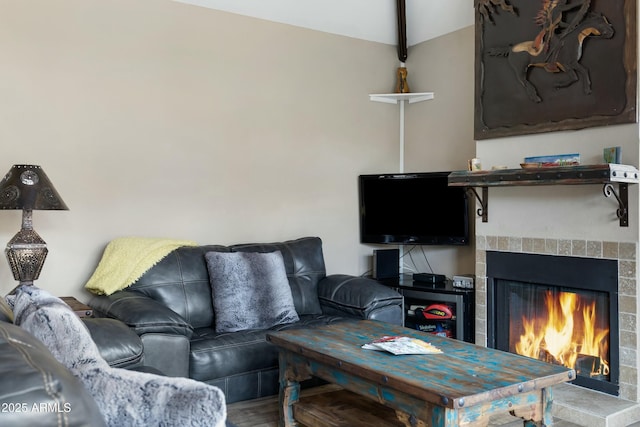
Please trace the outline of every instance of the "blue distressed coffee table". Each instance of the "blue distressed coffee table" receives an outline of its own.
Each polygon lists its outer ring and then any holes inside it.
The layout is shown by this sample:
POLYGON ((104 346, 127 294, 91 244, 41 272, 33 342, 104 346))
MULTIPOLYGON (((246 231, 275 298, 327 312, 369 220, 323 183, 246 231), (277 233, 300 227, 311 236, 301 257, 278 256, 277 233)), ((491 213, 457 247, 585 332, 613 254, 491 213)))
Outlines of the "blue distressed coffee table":
POLYGON ((490 415, 507 412, 522 418, 524 426, 552 426, 553 420, 551 411, 553 400, 551 386, 575 379, 574 370, 501 351, 417 331, 377 321, 346 322, 312 329, 294 329, 269 333, 267 339, 279 347, 280 389, 280 422, 284 427, 297 426, 293 406, 299 400, 300 382, 313 376, 318 377, 394 409, 399 419, 407 426, 451 427, 456 426, 487 426, 490 415), (442 354, 414 355, 395 355, 378 351, 361 349, 362 345, 386 335, 398 335, 409 336, 429 342, 442 350, 442 354))

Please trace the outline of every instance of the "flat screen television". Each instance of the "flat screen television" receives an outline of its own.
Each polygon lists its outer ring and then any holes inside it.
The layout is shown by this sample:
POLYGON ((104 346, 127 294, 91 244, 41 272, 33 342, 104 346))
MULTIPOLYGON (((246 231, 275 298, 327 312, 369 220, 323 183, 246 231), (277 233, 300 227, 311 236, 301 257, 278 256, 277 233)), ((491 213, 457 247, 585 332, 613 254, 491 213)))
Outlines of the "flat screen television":
POLYGON ((422 173, 359 175, 360 243, 389 244, 434 245, 467 245, 469 241, 469 211, 467 194, 463 187, 448 187, 448 172, 429 172, 422 173))

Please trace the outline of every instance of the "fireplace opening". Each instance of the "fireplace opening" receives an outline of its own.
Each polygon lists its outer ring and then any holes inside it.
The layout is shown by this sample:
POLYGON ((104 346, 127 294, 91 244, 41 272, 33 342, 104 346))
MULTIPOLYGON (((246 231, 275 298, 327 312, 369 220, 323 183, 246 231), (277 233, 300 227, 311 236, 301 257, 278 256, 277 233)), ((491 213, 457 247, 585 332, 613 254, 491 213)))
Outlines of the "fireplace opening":
POLYGON ((507 351, 575 369, 577 375, 609 382, 610 374, 608 297, 606 293, 567 289, 520 282, 508 281, 501 285, 501 296, 509 310, 503 310, 500 317, 505 317, 504 328, 500 328, 498 332, 506 336, 497 340, 507 351))
POLYGON ((501 252, 487 252, 487 306, 488 346, 575 369, 577 374, 575 384, 615 395, 619 394, 619 351, 618 330, 617 261, 612 260, 501 252))

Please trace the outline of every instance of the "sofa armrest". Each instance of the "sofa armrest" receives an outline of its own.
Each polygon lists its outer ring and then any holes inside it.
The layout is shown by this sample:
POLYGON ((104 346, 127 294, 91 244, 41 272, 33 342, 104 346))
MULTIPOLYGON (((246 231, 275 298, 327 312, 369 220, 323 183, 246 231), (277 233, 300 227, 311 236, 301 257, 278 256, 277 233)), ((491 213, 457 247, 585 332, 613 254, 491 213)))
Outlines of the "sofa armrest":
POLYGON ((105 422, 96 402, 83 385, 66 367, 56 360, 44 344, 25 330, 15 325, 0 320, 0 353, 2 361, 0 365, 0 426, 53 426, 62 425, 63 421, 65 426, 105 426, 105 422))
POLYGON ((132 368, 143 365, 143 346, 141 338, 130 328, 123 322, 116 319, 103 317, 104 318, 98 318, 87 317, 82 319, 99 351, 101 355, 111 367, 122 368, 132 368))
POLYGON ((401 325, 403 321, 403 297, 396 291, 372 279, 348 275, 329 275, 321 280, 318 285, 318 296, 324 314, 339 315, 364 319, 379 320, 401 325))
POLYGON ((108 296, 101 295, 93 297, 88 304, 100 315, 118 319, 134 330, 139 335, 153 333, 185 336, 188 340, 192 336, 193 328, 182 316, 151 298, 139 293, 126 291, 120 291, 108 296))

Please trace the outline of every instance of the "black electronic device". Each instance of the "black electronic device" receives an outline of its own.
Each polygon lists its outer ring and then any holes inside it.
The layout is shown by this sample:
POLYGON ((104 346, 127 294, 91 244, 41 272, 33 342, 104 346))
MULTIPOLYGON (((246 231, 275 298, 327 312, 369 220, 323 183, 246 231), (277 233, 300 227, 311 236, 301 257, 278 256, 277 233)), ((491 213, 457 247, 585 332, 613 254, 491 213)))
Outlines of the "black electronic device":
POLYGON ((378 279, 382 279, 399 278, 399 249, 379 249, 373 251, 373 278, 378 279))
POLYGON ((440 283, 445 282, 446 278, 445 275, 429 273, 414 273, 412 277, 414 281, 418 282, 427 283, 440 283))
POLYGON ((469 218, 468 197, 463 187, 448 187, 448 176, 450 172, 430 172, 426 173, 359 175, 360 243, 367 243, 433 245, 469 245, 469 218))

